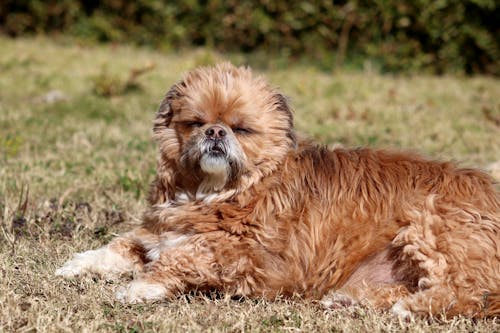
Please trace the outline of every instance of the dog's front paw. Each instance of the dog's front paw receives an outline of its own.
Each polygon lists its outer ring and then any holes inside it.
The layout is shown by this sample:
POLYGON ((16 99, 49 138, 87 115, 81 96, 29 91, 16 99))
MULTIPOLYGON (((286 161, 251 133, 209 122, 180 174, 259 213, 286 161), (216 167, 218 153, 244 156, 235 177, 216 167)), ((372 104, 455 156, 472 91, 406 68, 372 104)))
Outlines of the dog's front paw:
POLYGON ((139 303, 156 301, 165 298, 167 293, 167 289, 162 285, 157 283, 153 283, 142 280, 133 281, 125 287, 119 288, 115 295, 117 300, 122 303, 128 303, 132 304, 139 303))
POLYGON ((74 264, 75 263, 71 260, 67 262, 63 265, 63 266, 57 269, 56 268, 55 275, 57 276, 61 276, 65 278, 69 278, 74 277, 81 274, 82 271, 81 268, 74 264))
POLYGON ((60 268, 55 271, 56 275, 69 278, 88 273, 94 273, 107 278, 113 278, 121 274, 134 271, 136 268, 136 263, 131 259, 123 256, 116 252, 111 248, 105 246, 101 248, 80 253, 74 255, 73 259, 69 260, 60 268))
POLYGON ((55 275, 60 276, 67 278, 71 278, 89 272, 89 270, 95 262, 95 251, 86 251, 88 252, 79 253, 75 255, 72 259, 67 261, 63 266, 59 268, 55 271, 55 275))

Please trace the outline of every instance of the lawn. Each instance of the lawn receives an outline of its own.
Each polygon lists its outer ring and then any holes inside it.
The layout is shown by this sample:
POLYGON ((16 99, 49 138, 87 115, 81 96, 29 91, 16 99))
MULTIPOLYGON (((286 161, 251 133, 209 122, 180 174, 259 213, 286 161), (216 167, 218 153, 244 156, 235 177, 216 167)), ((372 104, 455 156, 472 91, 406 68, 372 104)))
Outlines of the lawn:
MULTIPOLYGON (((474 321, 466 319, 401 321, 388 314, 361 307, 327 311, 314 302, 281 299, 275 301, 226 299, 222 296, 189 295, 172 301, 146 305, 122 305, 113 300, 114 291, 129 278, 105 281, 93 278, 63 280, 54 276, 54 270, 76 252, 103 245, 116 234, 130 229, 139 223, 148 186, 155 172, 155 147, 151 139, 151 124, 156 109, 165 92, 184 72, 196 66, 210 64, 225 59, 239 64, 264 62, 239 54, 221 55, 205 49, 163 52, 118 45, 88 45, 61 38, 56 41, 44 39, 0 39, 0 331, 87 331, 91 332, 238 331, 417 331, 465 331, 492 332, 500 330, 500 319, 474 321)), ((305 64, 284 64, 282 60, 269 60, 265 67, 255 68, 292 99, 297 130, 327 145, 388 147, 417 151, 436 159, 453 159, 463 166, 474 166, 488 170, 500 178, 500 81, 494 78, 411 75, 380 75, 369 67, 355 71, 323 72, 305 64)))

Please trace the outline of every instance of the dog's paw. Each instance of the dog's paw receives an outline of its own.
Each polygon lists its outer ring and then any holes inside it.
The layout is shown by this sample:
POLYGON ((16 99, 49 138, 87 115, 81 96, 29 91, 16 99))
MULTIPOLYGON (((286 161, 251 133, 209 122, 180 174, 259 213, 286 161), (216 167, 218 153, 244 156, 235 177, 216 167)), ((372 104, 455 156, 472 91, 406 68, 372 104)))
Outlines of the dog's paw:
POLYGON ((402 300, 400 300, 397 302, 391 307, 390 312, 394 315, 404 320, 411 320, 413 317, 412 312, 407 309, 402 300))
POLYGON ((67 261, 64 265, 56 270, 55 273, 56 276, 61 276, 67 278, 71 278, 89 272, 90 267, 94 264, 96 251, 86 251, 88 252, 79 253, 75 255, 72 259, 67 261))
POLYGON ((167 293, 167 289, 162 285, 157 283, 153 283, 142 280, 134 280, 129 284, 125 287, 122 287, 117 290, 115 297, 119 302, 124 303, 128 303, 132 304, 155 301, 163 299, 167 293))
POLYGON ((63 266, 55 270, 55 275, 57 276, 61 276, 65 278, 71 278, 77 276, 81 274, 81 270, 78 266, 74 264, 72 260, 71 260, 67 262, 63 265, 63 266))
POLYGON ((329 294, 324 297, 323 298, 320 302, 325 308, 331 309, 335 309, 347 307, 357 305, 359 302, 355 299, 343 293, 339 292, 335 292, 329 294))
POLYGON ((121 274, 134 271, 136 268, 134 261, 124 257, 107 247, 103 247, 98 249, 75 254, 73 258, 65 263, 63 266, 55 271, 55 275, 69 278, 90 273, 94 273, 107 278, 113 278, 121 274))

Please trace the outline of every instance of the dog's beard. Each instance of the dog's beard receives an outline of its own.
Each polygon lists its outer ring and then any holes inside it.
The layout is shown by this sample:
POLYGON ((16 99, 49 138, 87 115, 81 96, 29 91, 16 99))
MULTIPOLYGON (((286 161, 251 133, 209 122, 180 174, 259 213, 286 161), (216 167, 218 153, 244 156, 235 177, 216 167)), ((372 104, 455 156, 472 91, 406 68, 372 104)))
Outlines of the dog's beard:
POLYGON ((187 143, 180 160, 182 166, 189 170, 200 170, 202 180, 197 191, 198 194, 206 194, 220 191, 228 184, 237 180, 244 171, 245 160, 245 156, 239 144, 233 136, 227 136, 223 138, 208 138, 202 135, 192 137, 187 143))
POLYGON ((202 141, 200 149, 202 153, 201 155, 200 164, 201 170, 207 174, 211 174, 215 175, 220 174, 226 174, 226 175, 230 173, 229 167, 228 154, 228 143, 223 139, 206 139, 202 141))

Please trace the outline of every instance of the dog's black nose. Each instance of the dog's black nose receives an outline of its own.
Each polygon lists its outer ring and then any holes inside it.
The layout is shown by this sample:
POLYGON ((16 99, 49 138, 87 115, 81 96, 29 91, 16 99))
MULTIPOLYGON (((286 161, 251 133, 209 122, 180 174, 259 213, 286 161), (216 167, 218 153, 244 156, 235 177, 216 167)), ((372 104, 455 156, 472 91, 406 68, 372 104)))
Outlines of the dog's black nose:
POLYGON ((216 125, 209 127, 205 132, 206 136, 210 138, 222 138, 226 136, 226 131, 222 127, 218 125, 216 125))

